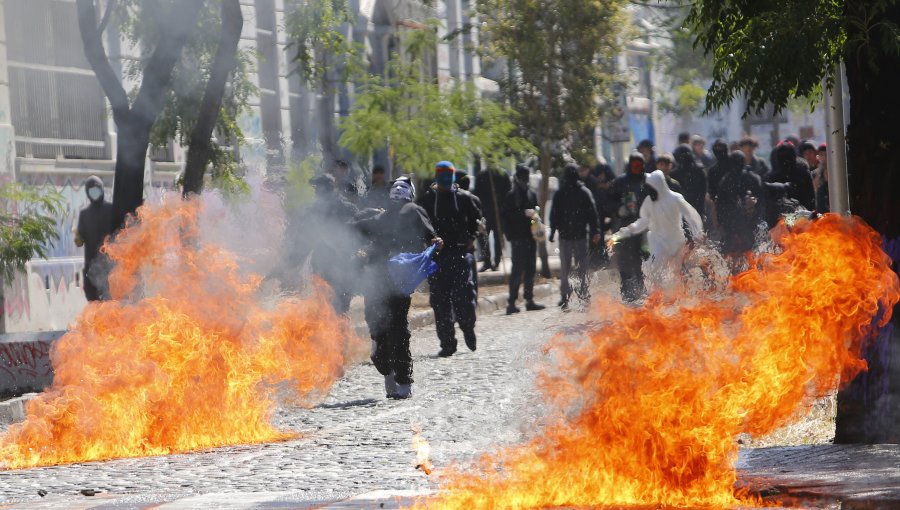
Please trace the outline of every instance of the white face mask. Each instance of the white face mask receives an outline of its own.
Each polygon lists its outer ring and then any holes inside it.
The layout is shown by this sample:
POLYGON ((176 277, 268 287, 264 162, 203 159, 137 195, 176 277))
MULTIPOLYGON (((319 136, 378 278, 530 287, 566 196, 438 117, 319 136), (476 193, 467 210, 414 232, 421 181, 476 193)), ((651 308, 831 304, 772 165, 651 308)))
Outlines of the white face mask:
POLYGON ((102 188, 96 187, 97 186, 93 187, 88 190, 88 194, 89 198, 93 201, 99 200, 103 195, 103 191, 102 188))

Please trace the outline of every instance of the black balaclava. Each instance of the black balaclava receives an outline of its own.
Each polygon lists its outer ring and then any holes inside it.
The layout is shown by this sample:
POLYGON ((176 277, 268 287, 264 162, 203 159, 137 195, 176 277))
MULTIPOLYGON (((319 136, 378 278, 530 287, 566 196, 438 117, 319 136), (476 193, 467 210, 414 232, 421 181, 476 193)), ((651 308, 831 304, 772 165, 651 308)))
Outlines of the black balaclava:
POLYGON ((517 165, 515 172, 515 184, 522 188, 527 188, 529 184, 530 178, 530 171, 528 167, 523 165, 517 165))
POLYGON ((773 162, 776 167, 774 170, 788 173, 796 163, 797 154, 794 146, 789 143, 782 143, 774 149, 773 158, 773 162))
POLYGON ((572 164, 565 165, 563 172, 563 181, 565 185, 571 186, 575 186, 579 183, 579 178, 578 167, 572 164))
POLYGON ((690 145, 686 144, 681 144, 674 150, 673 155, 676 164, 679 169, 687 169, 694 165, 694 157, 690 145))
POLYGON ((745 168, 746 164, 743 152, 737 150, 730 153, 728 157, 728 169, 729 173, 739 173, 745 168))

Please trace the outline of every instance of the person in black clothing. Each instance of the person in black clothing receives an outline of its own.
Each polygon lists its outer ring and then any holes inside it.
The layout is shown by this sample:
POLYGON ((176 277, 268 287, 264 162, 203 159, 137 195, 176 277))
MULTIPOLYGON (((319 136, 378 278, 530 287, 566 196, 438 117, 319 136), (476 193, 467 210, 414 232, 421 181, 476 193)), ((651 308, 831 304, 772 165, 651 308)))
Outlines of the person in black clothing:
POLYGON ((389 191, 390 187, 385 178, 385 168, 379 165, 373 167, 371 174, 371 184, 361 202, 361 206, 365 208, 380 209, 386 209, 389 204, 389 191))
MULTIPOLYGON (((457 170, 455 174, 456 183, 460 190, 469 192, 471 180, 465 170, 457 170)), ((474 244, 467 255, 467 259, 472 267, 472 272, 477 297, 478 289, 478 274, 477 261, 475 255, 475 248, 474 244)), ((478 230, 476 240, 484 241, 485 233, 485 220, 483 217, 478 219, 478 230)), ((479 211, 483 212, 483 208, 481 200, 475 194, 471 194, 472 199, 479 211)))
POLYGON ((333 307, 338 314, 345 314, 348 310, 355 287, 358 266, 354 256, 361 241, 357 233, 350 225, 357 219, 358 209, 344 198, 335 188, 335 178, 329 174, 323 174, 310 179, 310 184, 315 188, 316 198, 306 213, 301 227, 303 240, 302 247, 312 252, 303 251, 293 262, 300 263, 309 255, 311 270, 329 284, 334 295, 332 301, 333 307))
POLYGON ((641 154, 644 159, 645 165, 645 173, 650 173, 657 169, 656 164, 656 159, 653 142, 648 139, 643 139, 637 146, 637 151, 641 154))
POLYGON ((455 169, 451 162, 443 161, 436 165, 434 184, 425 192, 418 203, 426 211, 437 234, 444 242, 444 247, 435 259, 439 266, 437 272, 429 278, 430 292, 430 303, 435 315, 435 323, 441 349, 438 355, 444 357, 452 356, 457 350, 454 322, 458 323, 468 348, 476 351, 475 325, 476 321, 476 291, 473 269, 469 256, 473 249, 478 230, 478 222, 482 215, 472 194, 459 188, 455 183, 455 169))
POLYGON ((497 169, 485 169, 477 174, 475 178, 475 188, 474 193, 482 203, 486 232, 481 241, 482 263, 481 271, 495 270, 499 267, 502 255, 504 240, 500 230, 501 222, 500 217, 503 201, 512 187, 509 176, 504 171, 497 169), (493 236, 494 243, 493 256, 493 264, 491 258, 492 252, 489 242, 491 233, 493 236))
POLYGON ((764 199, 762 182, 758 175, 746 168, 744 154, 735 150, 729 157, 727 170, 718 185, 715 203, 722 236, 722 251, 725 255, 735 257, 751 251, 754 247, 757 227, 763 219, 764 199))
MULTIPOLYGON (((783 142, 776 147, 773 156, 774 169, 765 178, 766 183, 775 184, 779 183, 785 185, 785 196, 788 200, 792 200, 809 211, 815 210, 815 193, 813 187, 812 178, 805 160, 797 156, 795 148, 791 142, 783 142)), ((773 210, 770 214, 770 221, 776 215, 773 210)), ((778 212, 782 214, 790 211, 778 209, 778 212)))
POLYGON ((709 169, 707 176, 707 189, 714 202, 717 194, 717 187, 722 177, 728 172, 729 166, 729 156, 728 145, 723 139, 717 139, 712 146, 712 151, 716 161, 713 166, 709 169))
POLYGON ((605 248, 604 234, 615 213, 616 205, 611 195, 612 183, 616 176, 611 167, 605 163, 598 163, 591 171, 594 187, 592 192, 598 214, 600 241, 596 244, 589 245, 589 261, 591 269, 601 269, 606 267, 609 261, 608 254, 605 248))
POLYGON ((567 309, 572 291, 569 282, 569 274, 572 268, 572 260, 574 256, 574 272, 578 282, 575 292, 582 301, 589 299, 587 271, 588 263, 588 231, 591 244, 596 245, 601 241, 598 226, 598 215, 592 194, 579 179, 578 168, 573 165, 566 165, 563 174, 563 181, 559 190, 555 193, 550 211, 550 233, 549 240, 553 242, 556 232, 559 232, 561 298, 558 306, 567 309))
MULTIPOLYGON (((639 153, 632 153, 629 158, 629 165, 627 173, 616 178, 612 185, 613 195, 618 206, 616 213, 616 223, 614 227, 617 230, 632 223, 638 219, 640 207, 647 195, 644 188, 645 176, 645 162, 643 156, 639 153)), ((614 246, 621 280, 621 291, 623 299, 627 301, 636 301, 645 293, 645 289, 642 269, 642 236, 633 236, 621 240, 614 246)))
POLYGON ((530 169, 523 165, 517 165, 513 187, 504 199, 502 211, 503 231, 511 244, 512 254, 512 265, 509 277, 509 293, 507 315, 521 312, 516 305, 520 284, 524 285, 524 296, 526 303, 526 310, 531 311, 544 309, 544 306, 533 301, 533 290, 536 265, 537 245, 531 230, 531 220, 538 206, 536 193, 529 187, 530 169))
POLYGON ((100 249, 107 237, 113 233, 113 213, 112 204, 104 200, 104 191, 102 182, 99 177, 91 176, 85 182, 85 191, 89 201, 88 205, 80 211, 74 239, 76 246, 84 248, 83 286, 86 299, 90 301, 106 300, 110 298, 107 279, 108 275, 108 268, 101 262, 105 257, 100 254, 100 249))
POLYGON ((359 221, 355 224, 369 242, 366 251, 366 272, 364 280, 365 319, 373 342, 372 362, 385 379, 385 390, 388 398, 408 398, 412 395, 413 369, 409 345, 411 335, 408 322, 408 313, 411 302, 410 296, 398 290, 389 275, 387 266, 390 258, 400 253, 413 253, 420 252, 431 243, 438 243, 439 249, 443 241, 437 237, 425 210, 413 202, 415 190, 408 180, 398 180, 392 184, 386 209, 375 217, 359 221))
POLYGON ((765 179, 770 170, 770 169, 763 159, 759 158, 755 153, 759 144, 755 138, 747 136, 743 138, 739 141, 739 147, 745 157, 745 164, 749 166, 750 170, 758 175, 763 179, 765 179))
POLYGON ((702 168, 697 165, 694 153, 689 145, 682 145, 675 149, 673 156, 674 156, 676 167, 671 176, 680 184, 680 192, 688 203, 705 219, 706 213, 705 208, 706 204, 707 184, 707 178, 702 168))

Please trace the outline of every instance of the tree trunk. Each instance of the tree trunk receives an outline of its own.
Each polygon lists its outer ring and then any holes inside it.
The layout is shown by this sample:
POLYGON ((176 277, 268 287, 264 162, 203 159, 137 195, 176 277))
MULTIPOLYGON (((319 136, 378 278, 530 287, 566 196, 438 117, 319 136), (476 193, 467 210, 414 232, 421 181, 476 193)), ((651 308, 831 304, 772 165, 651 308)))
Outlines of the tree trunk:
MULTIPOLYGON (((538 203, 541 210, 542 221, 547 218, 546 204, 548 200, 549 188, 549 181, 552 164, 552 155, 547 147, 542 147, 539 159, 541 176, 542 176, 540 187, 538 194, 538 203)), ((538 252, 541 262, 540 276, 549 279, 552 275, 549 264, 546 240, 538 245, 538 252)))
MULTIPOLYGON (((849 182, 851 211, 862 218, 884 236, 886 242, 900 237, 900 133, 896 128, 896 121, 900 116, 900 101, 896 100, 896 84, 900 79, 900 57, 886 54, 886 49, 868 47, 858 51, 851 49, 844 58, 851 105, 847 136, 849 182), (874 59, 875 69, 869 63, 870 55, 874 59)), ((900 430, 896 425, 900 420, 900 349, 896 330, 888 326, 878 337, 865 353, 870 368, 838 394, 838 414, 836 422, 836 443, 875 443, 900 442, 900 430)), ((900 24, 900 6, 889 8, 883 20, 873 20, 872 24, 887 21, 900 24)), ((852 40, 867 34, 854 33, 858 28, 850 27, 847 38, 852 40)), ((893 324, 897 326, 899 309, 895 307, 893 324)))
POLYGON ((184 176, 183 194, 186 198, 191 194, 200 194, 203 186, 203 180, 206 168, 213 154, 212 136, 221 108, 228 79, 237 64, 236 56, 243 25, 243 18, 239 0, 223 0, 221 7, 221 33, 218 47, 201 104, 197 122, 191 134, 184 176))
MULTIPOLYGON (((145 161, 149 145, 150 129, 145 123, 140 123, 130 119, 122 121, 118 118, 116 122, 118 127, 117 148, 117 158, 115 168, 113 199, 113 224, 117 229, 125 224, 127 216, 134 213, 143 201, 145 161)), ((132 116, 128 114, 126 118, 132 116)))

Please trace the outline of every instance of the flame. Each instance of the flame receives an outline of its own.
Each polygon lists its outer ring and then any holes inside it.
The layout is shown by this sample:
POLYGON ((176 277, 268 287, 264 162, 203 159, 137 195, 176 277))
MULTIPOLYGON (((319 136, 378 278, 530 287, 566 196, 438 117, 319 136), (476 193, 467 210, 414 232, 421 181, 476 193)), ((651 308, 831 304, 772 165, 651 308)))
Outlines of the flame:
POLYGON ((269 421, 275 407, 276 391, 292 390, 301 404, 327 391, 343 373, 351 345, 358 341, 343 318, 337 317, 325 300, 323 289, 316 289, 310 297, 283 300, 270 309, 261 308, 256 295, 262 278, 241 273, 234 255, 214 245, 201 243, 197 219, 202 202, 171 199, 160 207, 140 209, 138 220, 120 233, 116 241, 105 248, 116 265, 109 278, 113 301, 89 304, 71 331, 54 346, 51 356, 55 374, 53 385, 27 405, 25 422, 11 426, 0 440, 0 464, 7 469, 115 458, 165 454, 231 444, 285 439, 293 434, 276 429, 269 421))
POLYGON ((782 251, 756 259, 751 269, 733 278, 725 295, 683 295, 676 299, 655 295, 638 309, 607 300, 595 306, 602 319, 591 332, 579 338, 557 336, 546 351, 557 359, 556 371, 543 373, 538 383, 553 412, 546 427, 528 442, 481 457, 474 472, 457 469, 444 477, 443 491, 433 500, 418 503, 433 508, 460 509, 614 505, 725 506, 756 501, 744 491, 735 489, 738 433, 765 434, 789 422, 806 405, 867 368, 860 355, 864 343, 889 320, 892 307, 900 300, 900 287, 877 235, 859 219, 827 216, 815 222, 805 221, 773 233, 782 251))
POLYGON ((427 475, 431 475, 434 468, 431 462, 430 457, 431 448, 429 444, 425 439, 421 437, 421 430, 413 428, 414 435, 412 441, 412 445, 413 449, 416 453, 416 468, 422 470, 427 475))

